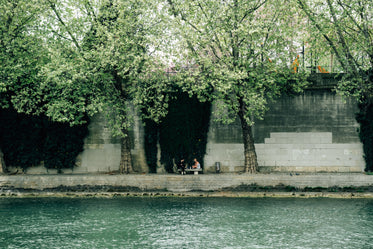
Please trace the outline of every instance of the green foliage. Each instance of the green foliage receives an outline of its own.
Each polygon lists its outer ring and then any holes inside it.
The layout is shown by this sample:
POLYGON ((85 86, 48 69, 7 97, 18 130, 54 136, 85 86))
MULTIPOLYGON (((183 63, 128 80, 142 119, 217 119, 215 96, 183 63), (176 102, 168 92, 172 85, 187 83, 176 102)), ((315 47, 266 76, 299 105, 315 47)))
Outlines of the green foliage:
MULTIPOLYGON (((289 91, 285 85, 295 84, 291 88, 298 91, 302 89, 303 80, 284 80, 290 73, 289 65, 286 60, 293 57, 292 39, 295 35, 291 30, 287 19, 291 18, 294 13, 293 6, 288 5, 288 1, 276 0, 267 1, 263 0, 254 1, 234 0, 225 1, 205 0, 190 1, 176 0, 168 0, 169 13, 173 16, 170 25, 174 27, 177 39, 183 44, 185 51, 179 54, 180 67, 187 65, 190 69, 185 71, 183 75, 183 90, 191 95, 196 95, 202 101, 208 100, 214 103, 214 117, 224 123, 231 123, 239 117, 242 126, 245 158, 245 171, 255 172, 257 165, 254 142, 251 131, 254 119, 261 119, 266 111, 268 102, 280 95, 282 90, 289 91)), ((293 77, 303 78, 300 74, 293 73, 293 77)))
POLYGON ((174 77, 167 75, 163 70, 157 69, 152 72, 145 75, 138 80, 137 85, 136 95, 134 99, 134 103, 141 111, 142 118, 145 120, 151 120, 158 123, 165 117, 168 111, 170 99, 175 98, 174 94, 177 90, 178 85, 174 77))
POLYGON ((220 121, 228 123, 236 119, 238 113, 242 112, 243 121, 252 125, 254 118, 262 118, 268 102, 281 94, 281 90, 287 90, 293 83, 293 89, 297 91, 301 90, 303 86, 303 80, 286 80, 290 76, 294 79, 301 74, 290 74, 289 63, 283 63, 288 58, 292 58, 292 52, 288 48, 293 42, 289 39, 295 35, 290 31, 288 23, 284 15, 285 7, 289 16, 293 14, 292 6, 288 5, 284 6, 284 2, 279 0, 265 1, 242 1, 238 0, 223 2, 208 0, 191 1, 168 0, 170 13, 174 16, 172 23, 179 40, 184 43, 188 52, 180 53, 180 62, 186 64, 192 64, 191 70, 186 71, 183 78, 183 87, 184 91, 197 95, 202 101, 207 100, 214 101, 217 107, 215 111, 220 121))
POLYGON ((315 54, 314 57, 323 57, 326 52, 335 58, 338 62, 339 72, 344 72, 344 80, 341 81, 338 87, 339 94, 355 97, 358 101, 365 101, 373 98, 373 82, 370 76, 373 65, 373 35, 371 18, 372 16, 373 2, 369 0, 306 0, 297 0, 298 5, 307 17, 309 25, 311 25, 307 31, 310 40, 314 39, 311 45, 316 47, 323 48, 319 54, 315 54))
POLYGON ((0 147, 4 154, 5 165, 21 167, 24 171, 30 167, 40 165, 43 161, 46 168, 52 169, 74 168, 77 155, 83 151, 84 139, 88 133, 87 124, 72 127, 68 124, 58 123, 49 121, 47 117, 43 116, 33 116, 24 114, 20 114, 13 110, 8 109, 6 110, 0 110, 0 147))
POLYGON ((355 98, 359 103, 360 111, 357 115, 357 120, 360 124, 360 138, 363 143, 366 163, 366 171, 373 170, 372 161, 373 157, 372 148, 372 130, 373 120, 371 115, 373 99, 373 43, 372 16, 373 2, 369 0, 329 0, 323 1, 297 0, 298 5, 307 17, 311 26, 308 30, 310 37, 319 37, 323 39, 315 39, 313 44, 319 47, 324 47, 330 50, 329 54, 334 55, 339 64, 340 70, 344 74, 337 87, 337 91, 340 95, 355 98))
MULTIPOLYGON (((138 98, 143 97, 141 85, 137 81, 145 71, 153 71, 153 59, 150 54, 162 39, 159 35, 161 34, 160 23, 156 16, 158 11, 157 2, 145 0, 131 0, 127 1, 111 0, 85 1, 87 0, 47 1, 43 0, 17 1, 4 0, 0 6, 0 56, 2 63, 0 67, 0 107, 5 108, 11 107, 20 112, 38 115, 43 114, 55 121, 78 125, 84 123, 86 115, 91 116, 100 111, 109 110, 109 123, 114 135, 124 136, 123 131, 129 128, 131 120, 127 114, 132 102, 142 102, 138 98)), ((151 111, 156 115, 157 109, 151 111)))
POLYGON ((360 129, 359 133, 360 139, 361 140, 363 144, 364 156, 366 164, 366 166, 365 171, 369 172, 373 172, 373 104, 371 103, 359 103, 360 111, 356 116, 357 121, 360 123, 360 129))
MULTIPOLYGON (((107 113, 109 126, 114 136, 126 137, 132 120, 131 112, 135 105, 147 99, 148 95, 144 94, 140 78, 146 78, 145 72, 157 71, 162 63, 156 61, 152 55, 162 39, 162 25, 158 18, 158 1, 140 0, 99 0, 95 1, 77 0, 56 1, 52 0, 32 0, 28 1, 14 0, 4 0, 0 6, 0 56, 2 63, 0 67, 0 108, 13 108, 22 113, 37 115, 45 115, 53 121, 67 123, 74 126, 84 124, 87 117, 102 111, 107 113)), ((157 102, 155 108, 147 107, 153 118, 165 115, 163 107, 158 108, 157 102)), ((160 84, 164 81, 153 81, 160 84)), ((125 154, 130 154, 127 148, 125 154)))
POLYGON ((47 58, 46 51, 42 45, 42 40, 38 35, 38 20, 45 9, 44 0, 37 0, 23 1, 2 1, 0 5, 0 104, 0 108, 7 108, 11 106, 20 111, 29 113, 35 110, 35 106, 40 105, 41 97, 38 92, 40 80, 38 74, 41 66, 47 58))
MULTIPOLYGON (((175 109, 175 102, 180 94, 178 87, 177 77, 169 75, 163 71, 157 70, 148 75, 144 78, 140 79, 138 85, 141 90, 137 91, 136 105, 141 109, 141 115, 145 124, 145 151, 148 165, 151 173, 156 173, 157 163, 157 152, 158 138, 162 124, 164 121, 169 119, 170 115, 169 111, 175 109), (172 104, 170 107, 170 101, 172 104)), ((169 164, 170 172, 172 169, 172 163, 169 164)), ((163 141, 166 145, 167 148, 167 141, 163 141)), ((173 124, 177 126, 181 124, 173 124)))

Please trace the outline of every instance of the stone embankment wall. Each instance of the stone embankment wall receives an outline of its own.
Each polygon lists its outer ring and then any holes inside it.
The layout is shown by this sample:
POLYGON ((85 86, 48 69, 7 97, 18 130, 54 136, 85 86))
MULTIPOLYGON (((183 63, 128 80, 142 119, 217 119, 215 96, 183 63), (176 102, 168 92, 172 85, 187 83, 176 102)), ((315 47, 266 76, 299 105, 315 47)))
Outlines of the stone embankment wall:
MULTIPOLYGON (((258 158, 259 170, 263 172, 364 172, 365 165, 362 146, 358 133, 359 125, 355 119, 355 114, 358 110, 356 102, 351 99, 344 99, 331 90, 335 82, 334 75, 318 74, 312 86, 302 94, 294 96, 283 96, 276 101, 269 104, 269 109, 263 120, 256 120, 253 129, 256 150, 258 158)), ((241 129, 239 121, 229 126, 212 123, 210 125, 209 137, 205 159, 205 170, 209 172, 215 171, 215 162, 220 162, 222 172, 235 172, 242 171, 244 163, 241 129)))
MULTIPOLYGON (((105 115, 101 113, 96 115, 92 118, 88 128, 90 133, 84 142, 84 151, 78 156, 75 169, 63 169, 63 173, 74 173, 78 174, 85 173, 105 173, 119 170, 121 147, 121 139, 113 137, 108 125, 107 120, 105 115)), ((134 169, 138 172, 148 172, 148 168, 146 161, 144 147, 144 134, 143 127, 140 120, 135 115, 134 125, 130 131, 132 150, 132 155, 134 163, 134 169)), ((57 173, 57 170, 50 169, 48 170, 41 166, 36 167, 31 167, 27 169, 27 174, 53 174, 57 173)), ((17 169, 10 169, 11 173, 17 169)))
MULTIPOLYGON (((256 120, 253 130, 260 172, 363 172, 365 165, 362 146, 359 140, 358 133, 359 126, 355 119, 355 114, 358 110, 356 102, 350 99, 344 99, 331 90, 335 84, 335 75, 325 74, 315 74, 312 87, 302 94, 294 96, 283 96, 275 102, 269 104, 269 109, 263 120, 256 120)), ((100 114, 94 117, 89 127, 90 134, 85 141, 85 149, 78 159, 77 166, 73 171, 64 169, 64 173, 94 173, 115 171, 119 169, 120 153, 120 140, 112 137, 104 115, 100 114)), ((215 172, 216 161, 220 163, 222 173, 242 172, 244 168, 244 161, 241 126, 238 121, 230 125, 217 124, 211 119, 206 154, 204 160, 204 173, 215 172)), ((136 119, 131 133, 134 168, 137 172, 148 172, 145 155, 144 144, 144 131, 140 120, 136 119)), ((52 170, 47 171, 42 167, 29 168, 28 173, 56 173, 52 170)), ((157 172, 162 174, 162 165, 158 165, 157 172)))
POLYGON ((295 175, 279 173, 277 174, 214 174, 192 175, 164 174, 144 174, 116 175, 94 174, 32 175, 0 176, 0 194, 9 191, 66 191, 123 192, 136 192, 159 191, 177 192, 214 191, 220 192, 229 191, 238 192, 236 191, 249 192, 255 187, 262 191, 271 190, 270 188, 282 186, 288 188, 282 189, 290 191, 298 189, 313 188, 317 188, 319 192, 321 188, 330 188, 334 187, 354 189, 360 187, 373 187, 373 175, 357 174, 305 174, 295 175))
MULTIPOLYGON (((104 114, 98 114, 93 119, 89 127, 89 135, 85 140, 84 150, 79 161, 79 166, 74 169, 74 173, 101 172, 107 172, 116 171, 119 169, 121 148, 121 140, 113 137, 108 127, 107 121, 104 114)), ((137 115, 134 118, 134 124, 130 131, 132 150, 132 155, 134 163, 134 169, 138 172, 148 172, 148 167, 146 163, 144 144, 144 129, 137 115)))

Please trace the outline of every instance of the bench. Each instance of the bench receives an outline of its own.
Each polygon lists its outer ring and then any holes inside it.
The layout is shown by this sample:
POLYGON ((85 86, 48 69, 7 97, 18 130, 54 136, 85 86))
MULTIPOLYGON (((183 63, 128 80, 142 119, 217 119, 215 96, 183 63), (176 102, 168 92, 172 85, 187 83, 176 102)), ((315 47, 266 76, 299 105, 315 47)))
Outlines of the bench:
POLYGON ((185 169, 185 172, 194 172, 195 175, 198 175, 198 172, 202 172, 202 171, 201 167, 200 169, 185 169))

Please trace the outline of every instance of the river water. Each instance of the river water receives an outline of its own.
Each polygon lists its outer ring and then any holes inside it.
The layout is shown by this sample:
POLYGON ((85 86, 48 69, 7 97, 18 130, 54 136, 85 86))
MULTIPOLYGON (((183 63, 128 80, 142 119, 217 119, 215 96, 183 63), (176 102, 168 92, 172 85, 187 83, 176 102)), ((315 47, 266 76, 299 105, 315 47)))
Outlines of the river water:
POLYGON ((373 248, 373 199, 333 199, 259 198, 227 198, 135 197, 125 198, 0 198, 0 248, 146 248, 285 248, 373 248))

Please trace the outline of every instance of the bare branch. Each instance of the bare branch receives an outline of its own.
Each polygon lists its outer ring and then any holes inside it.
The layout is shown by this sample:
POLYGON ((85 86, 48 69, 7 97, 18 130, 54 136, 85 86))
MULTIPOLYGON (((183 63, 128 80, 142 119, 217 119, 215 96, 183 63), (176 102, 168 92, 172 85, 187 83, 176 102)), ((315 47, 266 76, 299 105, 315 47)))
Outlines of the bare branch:
POLYGON ((332 17, 335 24, 336 30, 341 44, 346 57, 355 74, 357 74, 356 61, 352 55, 347 44, 345 40, 340 26, 337 19, 335 11, 330 1, 331 0, 326 0, 329 7, 330 12, 332 17))
POLYGON ((86 5, 86 7, 88 11, 88 13, 94 17, 94 20, 98 19, 97 18, 97 17, 91 4, 89 0, 87 0, 86 5))
POLYGON ((245 13, 239 22, 240 23, 241 23, 246 19, 249 14, 253 13, 261 7, 268 1, 266 0, 262 1, 262 2, 259 0, 258 3, 259 4, 255 6, 246 12, 245 13))
POLYGON ((66 29, 66 30, 71 38, 76 47, 80 50, 81 50, 81 48, 79 44, 74 36, 65 23, 62 19, 62 18, 56 8, 55 4, 50 1, 49 0, 50 6, 55 14, 59 21, 66 29))
POLYGON ((339 53, 336 46, 332 40, 327 36, 323 29, 317 22, 314 17, 314 13, 311 11, 303 0, 298 0, 298 3, 300 7, 308 17, 315 27, 319 30, 322 35, 326 40, 331 48, 332 48, 338 59, 338 60, 343 68, 346 68, 346 66, 343 59, 339 53))

